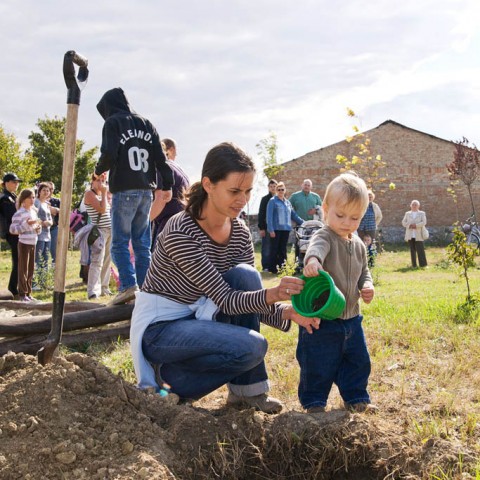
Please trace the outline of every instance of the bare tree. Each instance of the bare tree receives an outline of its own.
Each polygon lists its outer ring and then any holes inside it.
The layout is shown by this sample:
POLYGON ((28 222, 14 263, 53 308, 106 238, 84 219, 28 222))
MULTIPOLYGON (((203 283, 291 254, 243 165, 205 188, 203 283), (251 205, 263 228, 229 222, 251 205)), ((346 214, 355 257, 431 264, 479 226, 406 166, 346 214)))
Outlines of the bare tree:
POLYGON ((267 178, 270 179, 275 177, 283 170, 284 166, 280 165, 277 155, 278 146, 277 137, 274 132, 269 132, 269 135, 265 138, 261 140, 256 145, 258 155, 261 159, 263 163, 263 171, 267 178))
POLYGON ((454 159, 452 162, 446 165, 450 177, 451 183, 449 190, 455 198, 455 187, 460 181, 466 186, 472 206, 472 211, 475 222, 476 220, 476 212, 471 189, 473 184, 478 178, 480 174, 480 152, 475 145, 470 146, 469 140, 463 137, 463 139, 455 143, 454 159))

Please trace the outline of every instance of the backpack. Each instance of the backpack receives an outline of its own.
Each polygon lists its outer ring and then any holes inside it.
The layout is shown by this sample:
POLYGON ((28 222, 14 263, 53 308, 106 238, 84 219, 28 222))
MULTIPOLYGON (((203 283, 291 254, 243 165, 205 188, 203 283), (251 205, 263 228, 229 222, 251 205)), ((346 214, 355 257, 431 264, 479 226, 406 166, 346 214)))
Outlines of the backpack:
POLYGON ((82 210, 82 204, 84 208, 83 199, 83 195, 81 200, 75 208, 74 208, 70 214, 70 221, 69 225, 70 231, 74 234, 88 223, 88 215, 86 210, 82 210))
POLYGON ((79 208, 75 208, 70 214, 70 226, 69 226, 71 233, 75 233, 87 224, 87 221, 83 213, 82 213, 77 209, 79 208))

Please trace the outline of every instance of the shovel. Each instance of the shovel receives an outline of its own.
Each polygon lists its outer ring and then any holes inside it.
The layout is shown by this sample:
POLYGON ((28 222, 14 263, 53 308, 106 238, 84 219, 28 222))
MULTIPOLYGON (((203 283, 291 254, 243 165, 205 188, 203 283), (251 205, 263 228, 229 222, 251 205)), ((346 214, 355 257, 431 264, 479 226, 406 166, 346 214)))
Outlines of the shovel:
POLYGON ((50 332, 43 346, 37 353, 39 363, 44 365, 50 362, 60 342, 63 328, 63 321, 65 298, 65 285, 69 231, 69 218, 71 209, 76 148, 77 123, 81 92, 86 84, 88 77, 88 60, 74 51, 68 51, 64 56, 63 70, 65 82, 67 87, 67 112, 61 190, 61 200, 59 218, 57 246, 57 254, 55 268, 52 318, 50 332), (75 64, 79 67, 77 76, 75 76, 75 64))

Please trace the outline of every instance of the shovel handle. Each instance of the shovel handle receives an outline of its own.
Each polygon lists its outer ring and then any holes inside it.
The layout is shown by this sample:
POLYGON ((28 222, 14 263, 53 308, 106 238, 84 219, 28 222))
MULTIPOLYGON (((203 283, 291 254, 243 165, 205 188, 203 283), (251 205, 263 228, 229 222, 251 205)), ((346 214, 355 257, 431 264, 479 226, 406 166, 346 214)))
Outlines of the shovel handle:
POLYGON ((62 199, 60 207, 57 247, 57 258, 55 274, 55 283, 51 326, 51 330, 43 346, 38 352, 38 360, 43 366, 51 361, 61 339, 63 327, 63 318, 65 299, 65 284, 69 229, 69 214, 71 206, 74 172, 78 113, 81 90, 85 85, 88 77, 87 59, 73 51, 69 51, 64 55, 63 70, 66 85, 68 90, 67 101, 67 114, 65 132, 65 143, 62 176, 62 199), (75 73, 75 64, 79 67, 77 77, 75 73))
POLYGON ((67 93, 67 104, 74 104, 79 105, 80 101, 81 91, 84 87, 88 79, 88 60, 83 56, 72 50, 65 53, 64 58, 63 69, 64 77, 68 92, 67 93), (77 77, 75 74, 75 64, 79 67, 77 77))

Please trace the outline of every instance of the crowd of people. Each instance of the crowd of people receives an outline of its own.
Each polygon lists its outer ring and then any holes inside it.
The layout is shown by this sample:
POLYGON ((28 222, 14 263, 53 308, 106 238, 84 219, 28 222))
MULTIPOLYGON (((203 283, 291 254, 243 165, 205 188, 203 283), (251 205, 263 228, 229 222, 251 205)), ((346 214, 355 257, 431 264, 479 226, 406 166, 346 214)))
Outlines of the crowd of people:
MULTIPOLYGON (((383 213, 363 180, 353 173, 344 173, 332 180, 326 189, 324 199, 314 191, 311 179, 304 179, 300 190, 288 197, 285 183, 270 179, 267 194, 261 199, 258 220, 261 241, 261 270, 275 274, 286 265, 288 240, 293 228, 317 219, 323 227, 314 233, 303 260, 303 277, 284 274, 275 287, 263 288, 261 273, 255 267, 252 237, 243 215, 252 191, 256 173, 254 162, 242 149, 231 143, 222 143, 212 148, 205 157, 200 180, 190 185, 187 175, 176 162, 177 146, 173 139, 161 139, 151 122, 133 111, 122 89, 114 88, 105 93, 96 107, 105 120, 99 159, 82 199, 90 221, 74 234, 81 253, 81 264, 88 264, 87 297, 91 300, 110 295, 111 263, 118 269, 118 293, 108 304, 115 305, 135 300, 130 333, 131 351, 139 388, 165 393, 165 387, 183 399, 196 400, 226 384, 228 388, 227 403, 237 408, 252 407, 267 413, 279 413, 283 402, 270 396, 266 361, 267 341, 260 331, 260 323, 288 332, 293 321, 300 327, 296 355, 300 370, 299 401, 308 413, 324 412, 332 385, 336 384, 347 409, 359 412, 375 410, 367 390, 370 367, 370 359, 362 327, 360 300, 368 304, 375 298, 371 269, 375 264, 375 243, 383 213), (345 298, 345 308, 338 318, 328 321, 302 315, 285 301, 302 292, 306 278, 318 276, 322 270, 329 274, 345 298)), ((23 302, 35 302, 31 292, 44 287, 44 276, 55 260, 60 200, 54 197, 55 187, 51 182, 41 182, 16 194, 22 180, 13 172, 3 176, 3 193, 0 197, 0 212, 7 226, 6 239, 11 249, 12 267, 8 289, 23 302)), ((427 266, 424 248, 426 216, 415 199, 402 221, 414 265, 427 266)))
POLYGON ((53 202, 54 185, 50 182, 39 182, 33 189, 27 188, 22 190, 17 197, 17 191, 22 180, 14 173, 5 173, 2 184, 3 191, 0 197, 0 212, 6 233, 5 238, 11 249, 12 268, 8 288, 14 297, 25 302, 34 302, 32 291, 42 290, 45 286, 47 272, 51 268, 50 259, 54 262, 56 252, 52 245, 52 229, 55 230, 55 218, 58 222, 59 207, 57 202, 53 202), (34 272, 36 282, 34 283, 34 272))
MULTIPOLYGON (((295 228, 303 225, 305 221, 314 220, 322 222, 324 213, 322 198, 312 190, 313 182, 309 179, 305 179, 302 184, 302 189, 294 193, 288 199, 285 184, 274 179, 270 179, 268 183, 268 193, 261 198, 258 214, 258 229, 261 240, 261 263, 262 271, 276 274, 287 263, 287 245, 291 231, 295 228)), ((425 227, 427 220, 425 212, 420 210, 420 204, 419 200, 412 200, 410 211, 406 212, 402 221, 402 225, 405 229, 405 241, 409 244, 411 255, 411 264, 414 269, 418 266, 424 268, 428 266, 423 242, 428 239, 428 231, 425 227)), ((380 207, 375 201, 375 193, 368 188, 368 200, 366 209, 354 233, 364 242, 368 257, 368 264, 370 268, 374 266, 378 251, 379 224, 384 218, 380 207)), ((295 254, 295 261, 299 260, 298 242, 294 242, 295 254)))
MULTIPOLYGON (((75 233, 75 245, 80 249, 82 270, 87 288, 87 299, 94 300, 102 296, 111 296, 110 283, 111 273, 118 275, 118 293, 109 303, 113 305, 130 301, 143 283, 151 258, 151 246, 169 218, 182 209, 183 192, 189 185, 188 177, 174 161, 176 156, 175 140, 165 138, 162 143, 154 126, 146 119, 132 110, 122 89, 114 88, 104 94, 96 107, 105 121, 102 136, 101 154, 81 202, 89 222, 75 233), (112 270, 112 261, 117 270, 112 270)), ((13 296, 24 302, 36 302, 31 292, 47 289, 48 274, 55 262, 60 200, 53 196, 55 186, 51 181, 38 182, 33 189, 23 189, 17 197, 17 192, 22 181, 15 173, 6 173, 3 179, 3 192, 0 198, 0 217, 5 224, 6 238, 11 250, 12 269, 8 287, 13 296)))

